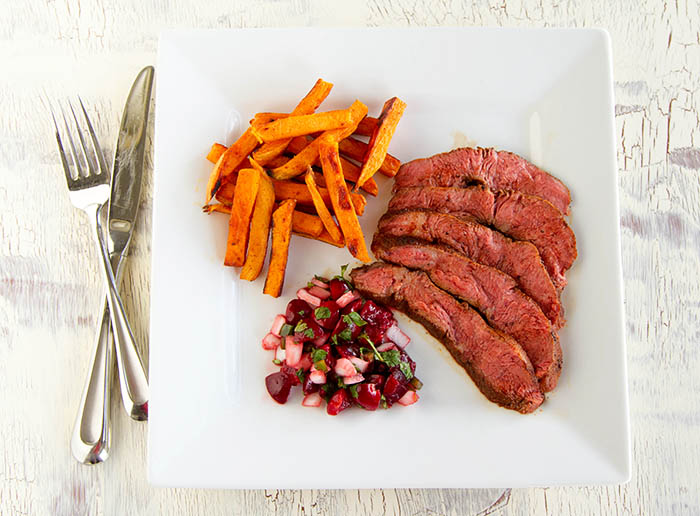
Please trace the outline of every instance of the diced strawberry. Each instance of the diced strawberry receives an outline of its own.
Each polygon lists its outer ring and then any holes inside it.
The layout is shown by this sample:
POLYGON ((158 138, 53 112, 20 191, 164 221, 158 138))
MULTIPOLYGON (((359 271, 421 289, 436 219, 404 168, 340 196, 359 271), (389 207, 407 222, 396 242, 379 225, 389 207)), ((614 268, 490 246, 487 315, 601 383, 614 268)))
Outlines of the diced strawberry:
POLYGON ((406 406, 410 405, 418 401, 419 397, 415 391, 409 390, 401 397, 396 402, 402 405, 406 406))
POLYGON ((309 294, 315 296, 321 300, 325 300, 329 298, 331 293, 327 290, 318 286, 315 286, 315 285, 308 289, 309 294))
POLYGON ((327 407, 327 413, 330 415, 336 415, 353 405, 352 404, 349 395, 345 389, 340 389, 335 392, 329 401, 327 407))
POLYGON ((343 308, 351 302, 359 298, 360 294, 355 291, 348 291, 337 299, 336 302, 339 307, 343 308))
POLYGON ((299 364, 302 355, 303 349, 303 343, 296 342, 292 336, 287 336, 285 339, 286 357, 286 361, 287 365, 291 366, 296 368, 299 364))
POLYGON ((312 392, 314 393, 307 394, 304 398, 302 402, 302 406, 309 407, 320 407, 322 399, 319 392, 312 392))
POLYGON ((312 368, 311 372, 309 374, 309 378, 312 383, 319 385, 325 384, 327 380, 324 372, 316 370, 312 368))
POLYGON ((339 376, 344 377, 349 377, 355 375, 357 371, 356 371, 355 367, 352 362, 348 359, 344 358, 339 358, 336 362, 334 370, 339 376))
POLYGON ((366 372, 369 366, 369 362, 357 357, 352 356, 348 357, 348 358, 359 372, 362 373, 366 372))
POLYGON ((278 314, 274 319, 270 331, 270 333, 280 338, 280 332, 283 325, 287 322, 285 316, 282 314, 278 314))
POLYGON ((389 340, 393 342, 399 347, 403 349, 409 344, 411 339, 401 330, 399 329, 398 325, 394 324, 388 328, 386 332, 386 336, 389 340))
POLYGON ((361 374, 358 373, 351 376, 346 377, 342 380, 346 385, 350 385, 359 383, 363 381, 365 377, 361 374))
POLYGON ((297 291, 297 297, 302 300, 306 302, 313 307, 318 307, 322 300, 318 297, 309 293, 309 291, 303 288, 297 291))
POLYGON ((281 342, 281 337, 277 336, 272 333, 268 333, 262 340, 262 345, 263 349, 268 350, 275 350, 280 346, 281 342))

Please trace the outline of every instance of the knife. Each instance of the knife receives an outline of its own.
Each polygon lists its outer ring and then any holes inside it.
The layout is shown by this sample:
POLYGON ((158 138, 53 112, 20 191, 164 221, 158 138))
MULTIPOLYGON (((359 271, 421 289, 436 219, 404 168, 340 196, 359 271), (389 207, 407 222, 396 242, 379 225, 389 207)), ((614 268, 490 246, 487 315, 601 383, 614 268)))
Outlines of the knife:
MULTIPOLYGON (((71 448, 74 456, 78 461, 92 464, 104 461, 109 456, 110 438, 110 398, 113 349, 116 351, 122 398, 125 408, 131 417, 138 420, 147 420, 149 392, 147 377, 138 351, 131 342, 117 342, 112 346, 113 335, 111 329, 109 308, 106 301, 103 306, 102 319, 93 354, 92 366, 83 392, 71 442, 71 448)), ((121 278, 121 265, 126 254, 134 227, 140 198, 147 125, 154 71, 150 65, 140 72, 132 85, 123 113, 114 161, 112 177, 112 188, 109 205, 107 241, 111 264, 118 283, 121 278)))

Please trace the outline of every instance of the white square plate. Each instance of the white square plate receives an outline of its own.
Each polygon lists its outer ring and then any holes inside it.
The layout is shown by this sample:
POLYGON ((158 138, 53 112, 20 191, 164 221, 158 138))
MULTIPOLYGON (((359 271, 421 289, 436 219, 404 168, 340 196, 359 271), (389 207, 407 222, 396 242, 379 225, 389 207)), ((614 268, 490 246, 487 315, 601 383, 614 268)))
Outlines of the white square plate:
MULTIPOLYGON (((149 480, 156 485, 249 488, 503 487, 624 482, 629 478, 629 435, 610 45, 607 33, 597 30, 520 30, 455 28, 407 30, 245 30, 168 32, 161 37, 158 62, 153 229, 150 375, 152 391, 149 431, 149 480), (386 98, 397 95, 409 105, 389 150, 404 161, 468 144, 508 149, 527 157, 563 180, 572 189, 572 224, 578 240, 579 257, 570 272, 564 299, 568 323, 560 334, 565 363, 559 386, 535 414, 524 416, 488 403, 445 350, 418 325, 401 316, 400 323, 413 340, 409 348, 424 386, 416 405, 371 413, 352 409, 337 417, 301 406, 299 392, 281 407, 266 394, 264 377, 275 369, 260 343, 273 317, 314 273, 334 273, 343 263, 354 263, 346 251, 294 236, 283 296, 276 300, 261 294, 264 278, 251 284, 237 280, 237 270, 222 267, 227 227, 226 216, 201 214, 204 186, 212 166, 204 158, 212 142, 228 139, 232 120, 246 121, 257 111, 289 111, 320 76, 336 85, 322 110, 344 107, 359 97, 376 116, 386 98)), ((381 196, 370 200, 361 224, 369 238, 388 201, 391 182, 379 177, 381 196)))

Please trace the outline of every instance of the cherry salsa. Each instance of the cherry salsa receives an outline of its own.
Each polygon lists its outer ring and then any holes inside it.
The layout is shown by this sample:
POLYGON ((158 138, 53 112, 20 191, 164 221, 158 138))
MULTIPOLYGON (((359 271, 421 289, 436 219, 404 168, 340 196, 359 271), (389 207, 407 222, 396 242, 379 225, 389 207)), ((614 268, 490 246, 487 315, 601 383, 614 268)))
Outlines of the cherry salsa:
POLYGON ((380 407, 388 408, 397 403, 406 406, 415 403, 419 397, 417 393, 422 384, 415 375, 416 364, 405 350, 411 339, 398 328, 397 322, 389 309, 371 300, 365 300, 345 277, 345 265, 340 275, 328 279, 316 276, 306 286, 297 291, 297 297, 288 303, 285 313, 275 316, 269 333, 262 340, 262 348, 274 352, 273 363, 281 368, 266 377, 265 384, 270 396, 280 404, 285 404, 294 386, 300 386, 304 395, 302 406, 319 407, 325 399, 327 413, 334 416, 354 405, 372 411, 380 407))

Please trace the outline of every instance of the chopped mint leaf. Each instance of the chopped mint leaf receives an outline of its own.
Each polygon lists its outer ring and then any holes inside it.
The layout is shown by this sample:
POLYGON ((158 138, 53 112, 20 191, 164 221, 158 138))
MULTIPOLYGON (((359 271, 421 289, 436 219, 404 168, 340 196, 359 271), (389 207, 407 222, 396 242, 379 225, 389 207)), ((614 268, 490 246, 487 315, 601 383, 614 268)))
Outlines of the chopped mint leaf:
POLYGON ((342 339, 346 341, 350 341, 352 337, 352 333, 350 328, 348 327, 347 327, 338 334, 337 335, 342 339))
POLYGON ((294 329, 294 331, 299 333, 303 332, 308 329, 308 325, 305 322, 301 321, 300 322, 299 321, 294 329))
POLYGON ((411 384, 415 389, 415 390, 419 390, 422 388, 423 384, 418 378, 414 376, 411 380, 410 382, 411 384))
POLYGON ((311 287, 315 286, 313 282, 309 281, 306 286, 307 288, 311 288, 311 287))
POLYGON ((305 380, 305 374, 303 370, 304 369, 299 369, 296 371, 296 375, 299 380, 301 384, 303 384, 305 380))
POLYGON ((341 276, 344 277, 345 275, 349 264, 345 264, 341 266, 341 276))
POLYGON ((332 335, 331 340, 334 345, 338 345, 338 343, 337 339, 338 335, 337 334, 333 334, 335 335, 332 335))
POLYGON ((325 283, 328 281, 327 279, 323 277, 318 275, 314 275, 314 278, 325 283))
POLYGON ((353 311, 343 316, 343 320, 346 324, 351 325, 349 324, 354 324, 359 327, 366 325, 367 323, 357 312, 353 311))
POLYGON ((349 390, 352 397, 356 399, 358 398, 358 386, 355 384, 349 386, 349 390))
POLYGON ((371 352, 372 351, 368 348, 362 347, 361 346, 359 350, 360 354, 360 355, 364 355, 367 353, 371 352))
POLYGON ((282 327, 280 331, 280 335, 283 337, 290 335, 294 332, 294 328, 292 325, 285 323, 282 327))
POLYGON ((319 307, 315 309, 314 313, 315 317, 317 320, 321 320, 330 318, 331 314, 330 309, 327 307, 319 307))
POLYGON ((342 378, 340 377, 338 377, 337 380, 337 384, 339 388, 344 388, 345 386, 345 385, 342 378))
POLYGON ((318 349, 314 349, 311 353, 311 361, 315 363, 320 361, 324 361, 328 354, 326 350, 321 349, 317 348, 318 349))
POLYGON ((282 364, 282 361, 278 359, 276 359, 276 358, 272 360, 273 364, 278 365, 278 366, 282 364))
POLYGON ((400 364, 400 355, 399 351, 394 349, 395 350, 384 351, 386 352, 381 353, 381 357, 382 361, 386 363, 390 367, 396 366, 400 364))
POLYGON ((323 360, 319 360, 321 361, 314 362, 314 365, 315 369, 324 373, 328 371, 327 363, 323 360))
POLYGON ((406 377, 409 381, 413 378, 413 374, 410 366, 409 363, 401 361, 399 364, 399 367, 402 372, 406 377))
POLYGON ((314 333, 312 329, 310 328, 308 328, 302 332, 308 338, 312 338, 314 337, 314 333))

